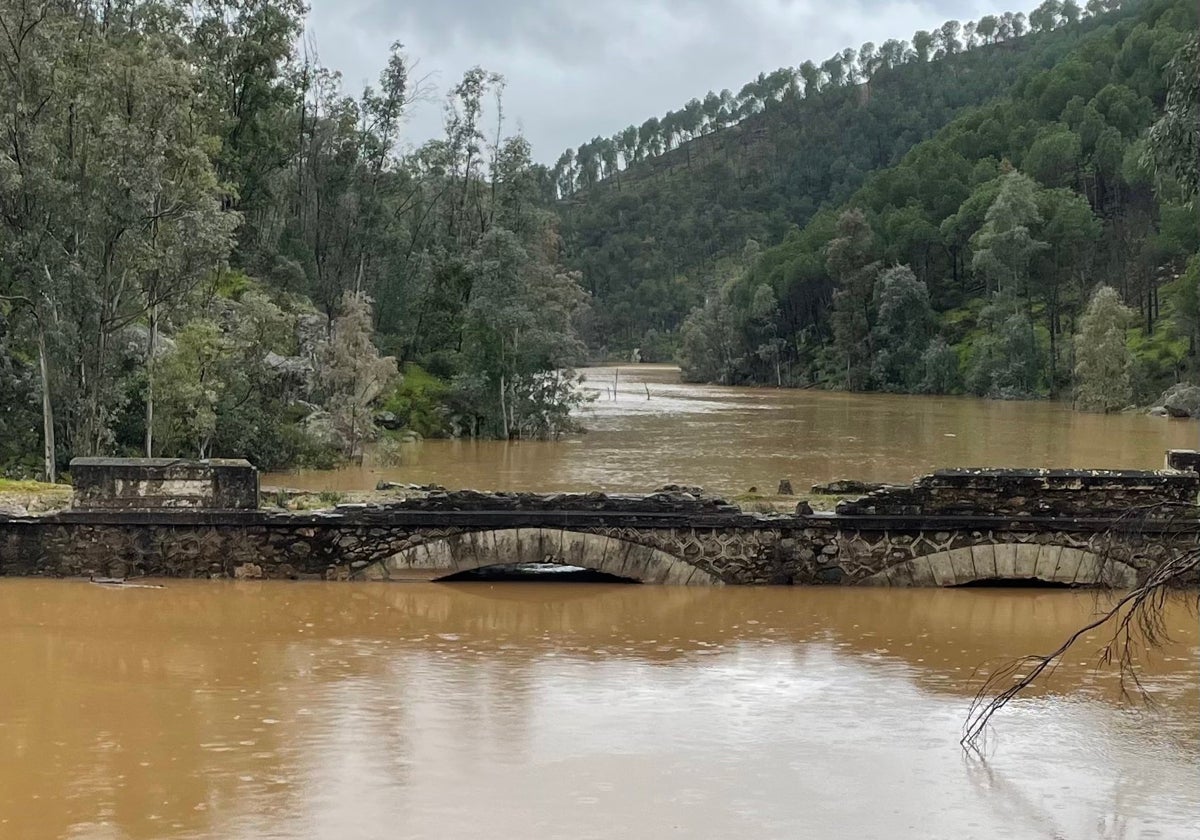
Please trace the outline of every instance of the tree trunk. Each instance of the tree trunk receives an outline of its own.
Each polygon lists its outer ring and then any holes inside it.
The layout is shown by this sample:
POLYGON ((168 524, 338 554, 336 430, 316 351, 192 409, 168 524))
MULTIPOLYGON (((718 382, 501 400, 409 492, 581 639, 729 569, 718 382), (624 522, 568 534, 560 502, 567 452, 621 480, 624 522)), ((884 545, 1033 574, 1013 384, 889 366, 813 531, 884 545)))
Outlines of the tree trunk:
POLYGON ((504 441, 509 439, 509 425, 508 414, 506 406, 506 386, 505 377, 501 373, 499 387, 500 411, 502 422, 502 432, 504 441))
POLYGON ((52 405, 48 362, 45 338, 45 332, 40 319, 38 319, 38 340, 39 368, 42 392, 42 406, 44 449, 44 475, 46 482, 55 483, 57 478, 56 466, 53 407, 52 405))
POLYGON ((158 311, 157 304, 152 304, 149 311, 149 333, 146 363, 147 381, 145 423, 145 453, 147 458, 153 458, 154 389, 154 375, 158 328, 158 311))

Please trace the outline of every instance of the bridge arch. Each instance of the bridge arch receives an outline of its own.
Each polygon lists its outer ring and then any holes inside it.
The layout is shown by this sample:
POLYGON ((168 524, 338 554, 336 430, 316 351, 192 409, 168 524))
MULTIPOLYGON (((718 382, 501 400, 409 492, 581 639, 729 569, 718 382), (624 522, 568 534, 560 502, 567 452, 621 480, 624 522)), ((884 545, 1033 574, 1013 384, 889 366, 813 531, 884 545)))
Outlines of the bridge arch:
POLYGON ((984 543, 977 545, 941 551, 900 562, 866 578, 861 582, 868 585, 917 586, 937 586, 948 587, 988 580, 1030 580, 1084 587, 1132 588, 1137 585, 1138 573, 1136 568, 1113 558, 1107 558, 1089 550, 1067 546, 1032 543, 984 543))
POLYGON ((535 563, 551 563, 579 567, 645 583, 684 585, 719 585, 723 582, 715 576, 660 549, 595 533, 543 528, 512 528, 461 533, 430 540, 400 551, 361 570, 354 577, 369 580, 436 580, 487 566, 535 563))

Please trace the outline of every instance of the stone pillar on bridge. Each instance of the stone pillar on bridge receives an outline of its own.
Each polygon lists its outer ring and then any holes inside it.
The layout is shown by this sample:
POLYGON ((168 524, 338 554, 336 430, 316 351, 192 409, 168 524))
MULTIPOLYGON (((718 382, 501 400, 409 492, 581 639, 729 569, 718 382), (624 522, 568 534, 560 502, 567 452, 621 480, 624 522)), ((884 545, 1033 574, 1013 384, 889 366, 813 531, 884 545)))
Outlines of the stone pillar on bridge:
POLYGON ((248 461, 241 459, 190 460, 161 458, 122 458, 82 457, 71 460, 70 468, 74 491, 72 508, 83 510, 134 510, 169 509, 222 511, 227 510, 256 510, 259 505, 259 473, 248 461))
POLYGON ((1167 469, 1189 472, 1200 472, 1200 452, 1193 450, 1173 449, 1166 452, 1166 465, 1167 469))

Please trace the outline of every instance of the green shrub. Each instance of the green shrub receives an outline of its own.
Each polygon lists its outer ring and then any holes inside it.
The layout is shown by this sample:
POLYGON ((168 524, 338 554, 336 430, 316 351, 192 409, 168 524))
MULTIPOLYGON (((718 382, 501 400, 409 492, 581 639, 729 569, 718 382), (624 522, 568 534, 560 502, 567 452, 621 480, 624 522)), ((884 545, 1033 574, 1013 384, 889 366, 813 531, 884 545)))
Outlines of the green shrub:
POLYGON ((446 383, 415 364, 409 363, 404 368, 400 382, 382 404, 382 410, 395 414, 402 425, 423 437, 442 437, 447 433, 446 416, 444 403, 448 390, 446 383))
POLYGON ((318 498, 322 504, 331 507, 335 506, 343 501, 345 496, 342 492, 326 490, 318 493, 318 498))

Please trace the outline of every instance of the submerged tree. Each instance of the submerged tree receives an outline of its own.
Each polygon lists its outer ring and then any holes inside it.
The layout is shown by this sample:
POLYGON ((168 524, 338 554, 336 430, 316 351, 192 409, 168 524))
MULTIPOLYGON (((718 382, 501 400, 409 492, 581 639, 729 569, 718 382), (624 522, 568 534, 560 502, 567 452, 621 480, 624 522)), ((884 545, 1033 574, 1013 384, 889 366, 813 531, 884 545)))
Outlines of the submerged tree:
POLYGON ((838 218, 835 237, 827 247, 826 262, 829 273, 836 283, 830 314, 830 320, 833 336, 831 347, 835 365, 834 372, 840 385, 848 390, 863 390, 868 384, 873 353, 872 334, 872 303, 876 278, 879 273, 879 264, 875 258, 875 236, 861 209, 849 209, 838 218))
POLYGON ((730 305, 722 292, 718 291, 710 295, 703 305, 692 312, 685 321, 681 330, 681 344, 678 358, 684 381, 730 384, 732 378, 738 342, 730 305))
POLYGON ((1121 303, 1118 293, 1109 286, 1101 286, 1096 290, 1080 322, 1080 328, 1075 338, 1076 354, 1075 376, 1076 380, 1075 405, 1086 410, 1107 412, 1120 410, 1129 404, 1133 395, 1131 376, 1133 358, 1126 341, 1126 333, 1135 316, 1133 311, 1121 303))
POLYGON ((395 358, 381 356, 373 341, 371 300, 363 293, 345 292, 339 312, 333 323, 330 337, 318 359, 318 378, 325 395, 325 406, 336 430, 344 442, 344 454, 350 457, 360 456, 362 442, 373 439, 376 432, 371 406, 398 377, 397 364, 395 358))
POLYGON ((935 322, 926 285, 917 279, 911 269, 905 266, 895 266, 883 272, 876 284, 874 296, 875 322, 872 329, 872 341, 876 352, 872 362, 872 375, 876 386, 882 390, 915 391, 926 376, 924 356, 934 329, 935 322))
POLYGON ((571 370, 583 357, 583 347, 574 330, 574 323, 586 301, 576 275, 561 271, 552 261, 557 236, 545 218, 539 234, 526 244, 512 231, 498 227, 487 233, 473 253, 471 298, 465 316, 463 354, 469 361, 469 372, 458 380, 460 398, 477 419, 496 427, 488 431, 499 437, 554 438, 567 429, 566 417, 580 399, 571 370))

